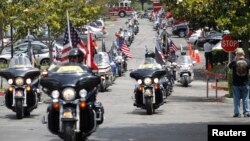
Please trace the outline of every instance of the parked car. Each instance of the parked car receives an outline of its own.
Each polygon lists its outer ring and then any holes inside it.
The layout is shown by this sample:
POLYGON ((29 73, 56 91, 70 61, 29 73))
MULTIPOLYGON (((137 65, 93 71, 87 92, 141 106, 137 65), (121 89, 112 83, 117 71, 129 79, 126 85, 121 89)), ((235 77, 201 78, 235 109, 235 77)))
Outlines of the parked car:
POLYGON ((222 36, 223 34, 219 32, 214 32, 212 33, 211 33, 205 37, 202 37, 198 38, 196 45, 199 47, 203 48, 203 46, 207 39, 211 44, 213 44, 214 45, 218 43, 218 42, 222 40, 222 36))
POLYGON ((172 29, 172 34, 175 35, 176 35, 182 38, 188 36, 190 34, 191 34, 189 25, 187 24, 189 23, 181 23, 183 24, 178 24, 173 26, 172 29))
POLYGON ((203 30, 199 29, 195 31, 194 31, 188 39, 187 42, 193 44, 191 45, 195 45, 198 39, 198 38, 202 36, 202 31, 203 30))
MULTIPOLYGON (((49 53, 49 49, 46 45, 39 41, 32 41, 31 44, 35 57, 36 61, 36 65, 48 65, 50 62, 49 53)), ((7 47, 3 50, 6 50, 0 56, 0 63, 8 64, 11 58, 11 48, 9 47, 7 47)), ((14 55, 16 55, 20 53, 27 53, 28 51, 28 42, 25 42, 13 47, 14 53, 14 55)))
POLYGON ((105 29, 105 24, 104 20, 100 18, 101 19, 99 19, 93 22, 97 25, 97 26, 105 32, 106 32, 105 29))
POLYGON ((94 34, 94 36, 97 40, 101 38, 104 38, 104 31, 101 29, 100 28, 89 25, 86 25, 85 29, 84 33, 85 32, 86 35, 88 31, 88 30, 94 34))

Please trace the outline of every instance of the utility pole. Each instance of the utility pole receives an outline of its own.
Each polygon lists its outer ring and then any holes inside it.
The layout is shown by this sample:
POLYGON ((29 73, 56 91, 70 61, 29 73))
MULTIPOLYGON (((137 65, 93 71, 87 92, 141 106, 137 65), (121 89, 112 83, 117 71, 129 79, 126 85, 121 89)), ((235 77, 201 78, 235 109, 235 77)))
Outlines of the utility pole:
POLYGON ((145 0, 140 0, 141 4, 142 11, 144 11, 144 4, 145 0))

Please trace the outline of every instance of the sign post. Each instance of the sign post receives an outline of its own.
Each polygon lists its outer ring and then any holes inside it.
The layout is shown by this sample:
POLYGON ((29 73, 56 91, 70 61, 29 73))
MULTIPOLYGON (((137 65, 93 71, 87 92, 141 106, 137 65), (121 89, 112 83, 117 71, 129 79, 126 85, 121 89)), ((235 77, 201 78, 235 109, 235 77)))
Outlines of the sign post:
POLYGON ((230 52, 236 51, 235 50, 237 47, 238 49, 239 44, 238 40, 233 40, 231 36, 228 34, 229 35, 224 35, 223 40, 222 38, 221 45, 222 47, 225 52, 228 52, 229 59, 228 57, 229 61, 228 59, 229 63, 231 61, 230 58, 230 52))

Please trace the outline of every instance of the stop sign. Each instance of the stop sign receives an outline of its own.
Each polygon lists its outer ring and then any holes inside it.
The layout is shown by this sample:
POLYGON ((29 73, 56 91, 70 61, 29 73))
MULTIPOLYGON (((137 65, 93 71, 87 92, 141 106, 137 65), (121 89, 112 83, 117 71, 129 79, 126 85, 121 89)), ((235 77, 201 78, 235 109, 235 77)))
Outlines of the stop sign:
POLYGON ((224 35, 224 36, 221 42, 221 45, 224 51, 229 52, 233 52, 239 45, 239 44, 238 40, 233 40, 230 35, 224 35))

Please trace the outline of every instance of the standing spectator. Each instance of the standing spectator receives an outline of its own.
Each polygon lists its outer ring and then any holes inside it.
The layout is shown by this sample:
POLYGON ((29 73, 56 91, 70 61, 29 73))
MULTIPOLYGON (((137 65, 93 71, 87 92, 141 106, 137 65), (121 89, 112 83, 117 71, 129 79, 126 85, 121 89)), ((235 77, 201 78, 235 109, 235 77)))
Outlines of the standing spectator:
POLYGON ((240 111, 240 100, 242 97, 243 111, 244 117, 250 117, 249 106, 249 81, 248 76, 249 74, 250 64, 249 60, 244 57, 245 55, 244 51, 241 49, 242 50, 237 50, 236 53, 235 59, 230 63, 228 65, 229 68, 232 69, 232 81, 233 87, 232 85, 233 90, 234 108, 234 113, 233 117, 239 117, 241 116, 240 111))
POLYGON ((206 70, 208 70, 208 66, 210 62, 211 65, 211 68, 213 68, 213 59, 212 50, 212 46, 209 42, 209 40, 206 40, 206 42, 203 46, 205 54, 205 60, 206 66, 206 70))

